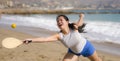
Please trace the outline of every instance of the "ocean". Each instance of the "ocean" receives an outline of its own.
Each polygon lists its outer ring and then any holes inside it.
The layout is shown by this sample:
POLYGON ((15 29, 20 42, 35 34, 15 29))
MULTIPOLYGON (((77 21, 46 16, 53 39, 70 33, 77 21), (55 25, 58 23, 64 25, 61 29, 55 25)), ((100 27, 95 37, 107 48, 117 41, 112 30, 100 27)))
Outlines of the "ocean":
MULTIPOLYGON (((108 42, 113 43, 120 44, 120 14, 85 14, 84 23, 86 23, 87 24, 85 28, 85 32, 88 32, 86 33, 82 33, 84 37, 90 40, 90 41, 101 42, 108 42)), ((0 25, 6 25, 10 26, 13 23, 17 24, 17 26, 23 26, 37 28, 42 28, 53 31, 57 31, 58 32, 59 30, 56 24, 56 20, 57 14, 39 14, 23 15, 13 15, 3 14, 0 19, 0 25)), ((70 22, 76 22, 79 18, 79 14, 66 14, 70 20, 70 22)), ((32 34, 39 36, 38 34, 33 31, 32 30, 32 34)))

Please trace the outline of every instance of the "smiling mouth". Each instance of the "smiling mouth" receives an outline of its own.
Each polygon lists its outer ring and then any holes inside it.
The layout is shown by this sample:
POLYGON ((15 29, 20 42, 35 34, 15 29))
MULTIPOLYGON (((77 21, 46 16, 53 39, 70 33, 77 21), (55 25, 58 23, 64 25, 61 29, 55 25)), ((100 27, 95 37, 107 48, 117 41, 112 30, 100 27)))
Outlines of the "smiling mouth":
POLYGON ((62 24, 58 25, 61 26, 62 26, 62 24))
POLYGON ((58 26, 62 26, 64 24, 58 24, 58 26))

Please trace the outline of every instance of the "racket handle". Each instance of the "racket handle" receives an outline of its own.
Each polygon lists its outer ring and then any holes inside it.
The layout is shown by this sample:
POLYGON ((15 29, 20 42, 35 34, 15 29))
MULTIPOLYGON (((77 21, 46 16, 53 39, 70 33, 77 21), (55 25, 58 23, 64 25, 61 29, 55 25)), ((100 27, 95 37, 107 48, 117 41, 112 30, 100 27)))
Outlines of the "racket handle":
POLYGON ((28 43, 31 43, 32 41, 33 40, 28 40, 28 43))
POLYGON ((33 41, 31 40, 26 40, 22 43, 31 43, 33 41))

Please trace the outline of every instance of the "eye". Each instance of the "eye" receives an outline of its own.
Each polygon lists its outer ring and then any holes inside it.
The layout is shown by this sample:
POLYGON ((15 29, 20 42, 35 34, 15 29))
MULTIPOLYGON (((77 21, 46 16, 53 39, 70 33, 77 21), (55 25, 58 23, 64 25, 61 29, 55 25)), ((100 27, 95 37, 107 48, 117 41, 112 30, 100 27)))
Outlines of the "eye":
POLYGON ((58 18, 57 22, 61 21, 59 20, 58 18))
POLYGON ((62 20, 62 19, 58 19, 57 22, 63 21, 62 20))

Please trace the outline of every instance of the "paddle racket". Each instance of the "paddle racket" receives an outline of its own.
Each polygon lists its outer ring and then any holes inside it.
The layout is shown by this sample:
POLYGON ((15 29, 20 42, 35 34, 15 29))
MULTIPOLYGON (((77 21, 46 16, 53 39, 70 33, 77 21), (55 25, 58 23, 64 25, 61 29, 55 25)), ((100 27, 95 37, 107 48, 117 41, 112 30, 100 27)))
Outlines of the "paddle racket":
MULTIPOLYGON (((12 37, 8 37, 2 40, 2 45, 3 47, 11 49, 11 48, 15 48, 26 42, 25 40, 24 42, 16 38, 12 37)), ((30 43, 31 41, 26 40, 30 43)))

